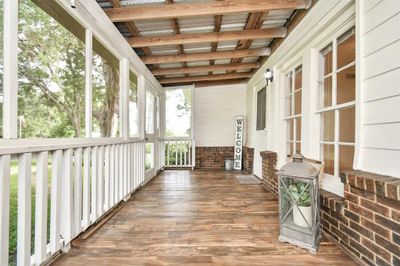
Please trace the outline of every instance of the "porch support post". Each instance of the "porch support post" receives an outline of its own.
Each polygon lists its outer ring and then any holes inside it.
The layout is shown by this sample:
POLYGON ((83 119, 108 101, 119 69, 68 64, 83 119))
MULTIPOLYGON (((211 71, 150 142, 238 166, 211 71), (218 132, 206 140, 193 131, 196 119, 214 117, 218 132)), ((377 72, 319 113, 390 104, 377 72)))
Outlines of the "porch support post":
POLYGON ((85 134, 88 138, 92 137, 92 73, 93 55, 92 51, 93 41, 93 36, 90 30, 86 29, 85 36, 85 42, 86 46, 85 55, 85 134))
POLYGON ((120 119, 119 124, 120 122, 120 137, 127 139, 129 136, 129 113, 128 109, 129 87, 129 63, 128 59, 124 58, 124 59, 120 60, 120 106, 119 104, 120 119))
POLYGON ((138 77, 138 100, 139 106, 138 104, 139 110, 139 135, 140 139, 144 139, 145 137, 146 114, 145 113, 146 98, 145 83, 145 79, 142 75, 138 77))
POLYGON ((3 64, 4 62, 3 87, 4 91, 3 120, 3 138, 10 139, 17 138, 17 114, 18 74, 18 53, 17 49, 18 43, 18 1, 12 0, 5 0, 4 3, 4 37, 4 45, 3 49, 4 53, 3 64))

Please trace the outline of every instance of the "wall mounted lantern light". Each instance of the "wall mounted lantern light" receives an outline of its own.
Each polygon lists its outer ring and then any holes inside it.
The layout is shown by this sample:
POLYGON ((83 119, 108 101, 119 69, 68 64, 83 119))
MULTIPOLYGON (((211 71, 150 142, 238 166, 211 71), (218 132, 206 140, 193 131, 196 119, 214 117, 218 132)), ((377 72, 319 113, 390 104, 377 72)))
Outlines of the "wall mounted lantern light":
POLYGON ((273 83, 273 74, 272 70, 271 70, 268 68, 267 68, 264 74, 265 80, 266 78, 267 85, 269 85, 272 81, 273 83))

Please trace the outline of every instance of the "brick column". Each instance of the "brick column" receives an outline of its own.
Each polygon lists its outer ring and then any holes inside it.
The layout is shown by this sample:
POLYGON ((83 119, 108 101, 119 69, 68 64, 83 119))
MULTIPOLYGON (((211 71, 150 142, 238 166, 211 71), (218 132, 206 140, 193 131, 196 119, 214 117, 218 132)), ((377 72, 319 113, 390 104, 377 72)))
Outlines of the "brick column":
POLYGON ((278 182, 276 165, 277 163, 277 155, 275 152, 269 151, 261 151, 260 154, 262 158, 262 176, 263 186, 267 189, 272 192, 276 195, 278 195, 278 182))
POLYGON ((243 149, 243 170, 249 173, 252 173, 253 171, 254 153, 254 148, 252 148, 244 146, 243 149))

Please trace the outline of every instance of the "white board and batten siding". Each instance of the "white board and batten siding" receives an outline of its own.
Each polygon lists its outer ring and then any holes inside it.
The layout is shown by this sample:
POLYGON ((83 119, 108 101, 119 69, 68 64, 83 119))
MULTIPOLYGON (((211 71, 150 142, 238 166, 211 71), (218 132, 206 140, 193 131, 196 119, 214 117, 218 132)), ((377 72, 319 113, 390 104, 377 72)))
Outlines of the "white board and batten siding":
POLYGON ((360 159, 359 168, 366 171, 400 177, 400 96, 400 0, 385 0, 381 1, 367 0, 360 5, 361 42, 362 46, 361 52, 362 56, 362 83, 361 87, 362 101, 362 146, 360 152, 360 159))
MULTIPOLYGON (((245 113, 245 101, 246 97, 245 92, 246 87, 245 84, 236 84, 233 85, 201 87, 195 88, 195 131, 196 129, 195 139, 197 147, 221 147, 234 146, 235 136, 235 119, 237 115, 241 115, 245 113)), ((245 137, 246 132, 242 133, 245 137)))

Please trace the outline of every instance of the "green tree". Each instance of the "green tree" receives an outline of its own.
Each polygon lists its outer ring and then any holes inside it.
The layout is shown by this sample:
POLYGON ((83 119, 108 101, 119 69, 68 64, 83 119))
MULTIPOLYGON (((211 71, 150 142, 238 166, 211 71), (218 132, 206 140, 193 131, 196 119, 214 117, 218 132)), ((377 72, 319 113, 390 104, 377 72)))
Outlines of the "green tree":
MULTIPOLYGON (((19 79, 18 106, 19 114, 25 121, 20 123, 23 127, 23 137, 80 137, 84 135, 85 100, 85 47, 84 43, 37 6, 31 0, 22 0, 19 9, 19 79)), ((105 60, 101 58, 101 68, 95 69, 104 81, 98 84, 94 81, 93 92, 93 115, 100 125, 101 136, 106 137, 110 136, 113 123, 113 119, 118 111, 119 83, 118 71, 111 67, 105 60)))

